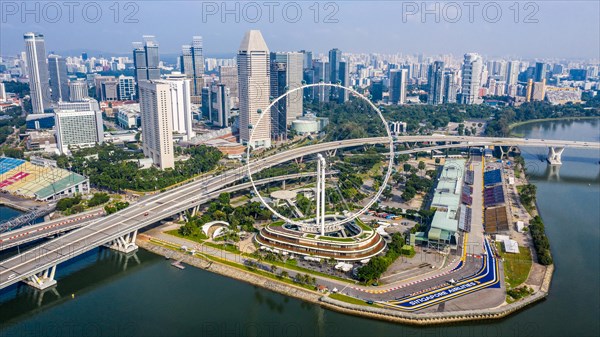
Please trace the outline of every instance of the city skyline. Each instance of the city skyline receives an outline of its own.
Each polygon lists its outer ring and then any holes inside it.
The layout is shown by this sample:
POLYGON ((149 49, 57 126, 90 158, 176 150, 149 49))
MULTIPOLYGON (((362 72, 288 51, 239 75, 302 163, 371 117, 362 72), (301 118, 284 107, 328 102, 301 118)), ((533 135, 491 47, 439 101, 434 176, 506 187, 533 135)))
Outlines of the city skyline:
POLYGON ((69 23, 66 18, 55 23, 46 22, 42 19, 39 23, 29 24, 7 13, 2 23, 3 31, 0 46, 4 56, 15 55, 21 51, 20 39, 24 31, 41 31, 47 36, 48 51, 60 54, 86 50, 94 52, 128 54, 131 41, 138 40, 141 35, 151 34, 158 37, 163 55, 177 55, 181 49, 181 44, 189 44, 189 35, 201 35, 204 40, 204 56, 219 55, 235 55, 240 34, 250 29, 261 29, 273 50, 282 51, 311 50, 317 53, 326 53, 331 47, 331 42, 336 41, 335 46, 349 53, 391 53, 439 55, 444 54, 461 55, 468 52, 476 52, 485 57, 550 58, 579 59, 597 58, 600 47, 600 30, 589 29, 598 23, 596 15, 600 4, 592 2, 578 2, 577 20, 570 20, 573 9, 572 4, 555 2, 537 4, 538 10, 534 18, 537 22, 523 22, 527 12, 521 10, 518 24, 514 22, 513 11, 508 8, 508 4, 501 3, 502 15, 498 22, 490 23, 488 19, 479 17, 476 10, 471 24, 466 16, 454 24, 447 15, 442 15, 438 23, 435 16, 427 14, 422 21, 421 13, 409 14, 409 9, 390 2, 378 2, 378 17, 363 9, 365 3, 351 2, 337 3, 336 23, 313 22, 312 13, 307 4, 302 3, 304 16, 297 23, 289 23, 281 18, 274 17, 274 22, 270 23, 264 18, 255 23, 246 22, 243 14, 239 23, 217 20, 214 15, 207 15, 200 4, 183 2, 186 7, 177 6, 181 24, 171 27, 163 25, 158 30, 154 24, 170 12, 158 3, 139 3, 139 11, 135 18, 137 23, 114 23, 109 17, 112 13, 105 7, 102 17, 96 23, 69 23), (60 32, 75 28, 83 35, 94 39, 60 39, 60 32), (377 21, 391 23, 382 28, 377 21), (394 14, 397 20, 385 20, 394 14), (548 39, 557 43, 547 43, 548 39))

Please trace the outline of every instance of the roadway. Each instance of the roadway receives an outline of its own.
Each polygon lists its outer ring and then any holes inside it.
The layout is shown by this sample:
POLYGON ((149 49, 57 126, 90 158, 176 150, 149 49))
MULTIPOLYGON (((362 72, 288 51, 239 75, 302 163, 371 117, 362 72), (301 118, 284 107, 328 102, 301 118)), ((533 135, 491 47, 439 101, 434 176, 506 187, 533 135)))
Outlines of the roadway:
MULTIPOLYGON (((0 289, 25 279, 71 258, 168 217, 194 207, 206 201, 208 194, 224 192, 223 187, 247 177, 247 169, 242 167, 225 172, 218 176, 204 178, 148 198, 143 202, 98 220, 89 223, 60 237, 4 261, 0 267, 0 289)), ((397 153, 410 153, 457 146, 502 145, 520 145, 570 147, 600 149, 600 143, 530 139, 486 137, 440 136, 406 136, 397 138, 395 142, 449 142, 464 143, 413 149, 397 153)), ((389 138, 385 137, 344 140, 318 144, 297 148, 274 154, 268 157, 254 160, 250 163, 250 173, 253 174, 267 168, 304 156, 331 150, 348 147, 389 143, 389 138)))
MULTIPOLYGON (((3 261, 0 267, 0 289, 25 279, 33 275, 48 269, 73 257, 105 244, 125 235, 206 202, 206 195, 213 192, 218 193, 225 192, 222 188, 246 177, 248 172, 245 166, 225 172, 218 176, 204 178, 145 199, 143 203, 137 203, 135 207, 129 207, 121 211, 92 222, 55 239, 3 261)), ((307 146, 277 153, 268 157, 255 160, 250 165, 252 174, 275 165, 290 161, 296 158, 325 151, 346 147, 385 143, 389 142, 389 138, 379 137, 380 138, 354 139, 330 143, 324 143, 307 146)))
MULTIPOLYGON (((12 231, 0 234, 0 251, 21 245, 47 237, 89 225, 94 220, 106 214, 103 209, 96 209, 67 217, 23 227, 12 231)), ((277 181, 290 180, 315 175, 315 173, 305 173, 294 174, 262 179, 254 182, 257 186, 277 181)), ((245 183, 243 184, 235 185, 230 188, 218 191, 219 193, 236 191, 246 189, 252 187, 251 183, 245 183)), ((206 201, 218 197, 218 193, 212 193, 206 196, 206 201)), ((138 203, 134 203, 129 207, 135 207, 138 203)), ((326 174, 332 174, 331 171, 326 174)))
POLYGON ((48 221, 23 227, 7 232, 0 234, 0 251, 53 235, 80 227, 87 223, 104 215, 105 213, 103 209, 95 209, 88 211, 51 221, 48 221))

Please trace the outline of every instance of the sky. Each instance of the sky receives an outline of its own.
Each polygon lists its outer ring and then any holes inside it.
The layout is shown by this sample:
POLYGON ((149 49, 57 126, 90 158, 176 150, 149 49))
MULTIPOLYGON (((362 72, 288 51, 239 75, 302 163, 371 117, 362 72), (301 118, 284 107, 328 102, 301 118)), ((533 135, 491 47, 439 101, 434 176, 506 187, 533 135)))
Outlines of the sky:
POLYGON ((345 52, 389 54, 393 53, 434 55, 447 54, 461 55, 467 52, 477 52, 485 56, 531 59, 600 59, 600 1, 531 1, 527 2, 503 1, 427 2, 424 7, 422 1, 294 1, 159 1, 153 0, 116 2, 112 0, 80 1, 21 1, 1 0, 0 5, 0 54, 5 56, 17 54, 24 49, 22 35, 29 30, 45 34, 47 52, 54 51, 64 55, 82 51, 130 54, 132 41, 142 41, 142 35, 155 35, 160 47, 160 54, 175 54, 196 35, 203 36, 205 56, 235 55, 245 31, 260 28, 271 51, 311 50, 317 55, 335 47, 345 52))

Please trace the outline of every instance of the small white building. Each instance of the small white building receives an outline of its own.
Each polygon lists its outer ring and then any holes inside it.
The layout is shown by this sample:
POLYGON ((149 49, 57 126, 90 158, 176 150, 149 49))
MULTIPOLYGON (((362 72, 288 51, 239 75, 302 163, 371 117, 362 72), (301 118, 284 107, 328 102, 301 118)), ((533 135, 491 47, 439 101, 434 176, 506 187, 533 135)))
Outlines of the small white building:
POLYGON ((516 222, 517 232, 522 233, 523 233, 524 229, 525 226, 523 221, 518 221, 516 222))

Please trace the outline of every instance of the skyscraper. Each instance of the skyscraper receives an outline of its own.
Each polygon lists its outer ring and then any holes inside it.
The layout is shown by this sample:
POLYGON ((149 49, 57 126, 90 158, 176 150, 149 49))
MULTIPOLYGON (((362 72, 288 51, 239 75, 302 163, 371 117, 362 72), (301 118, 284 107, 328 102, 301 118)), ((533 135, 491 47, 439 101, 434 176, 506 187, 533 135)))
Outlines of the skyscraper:
POLYGON ((30 94, 33 113, 43 113, 50 108, 50 93, 48 67, 46 61, 46 55, 44 38, 43 34, 30 32, 24 34, 25 47, 27 62, 27 66, 29 74, 30 94))
POLYGON ((146 80, 138 83, 140 102, 140 111, 142 130, 142 137, 143 151, 145 156, 152 159, 154 163, 162 169, 174 167, 174 155, 172 131, 171 104, 171 95, 169 83, 160 83, 150 80, 146 80))
POLYGON ((48 65, 50 81, 50 87, 52 91, 51 96, 53 102, 63 101, 67 101, 69 98, 69 92, 67 72, 66 62, 65 59, 58 55, 48 55, 48 65))
POLYGON ((443 103, 444 83, 444 61, 435 61, 434 63, 429 65, 428 74, 429 95, 428 96, 428 104, 432 104, 435 105, 443 103))
POLYGON ((477 53, 468 53, 464 55, 464 59, 462 67, 462 86, 461 99, 460 103, 465 104, 473 104, 477 101, 479 94, 480 83, 482 68, 482 59, 477 53))
POLYGON ((83 101, 83 99, 88 97, 88 86, 85 80, 77 80, 69 82, 69 99, 72 103, 73 102, 83 101))
POLYGON ((456 103, 457 90, 456 75, 454 71, 448 71, 444 73, 444 83, 443 88, 444 92, 443 103, 456 103))
POLYGON ((514 97, 516 96, 519 71, 519 67, 520 67, 519 61, 513 60, 508 63, 507 73, 506 90, 506 91, 509 96, 514 97))
POLYGON ((135 70, 135 79, 138 84, 143 80, 153 80, 160 79, 158 44, 155 40, 155 36, 143 36, 145 43, 137 42, 133 43, 134 50, 133 51, 133 58, 135 70))
POLYGON ((404 104, 406 99, 406 88, 408 77, 407 75, 408 73, 407 69, 394 69, 390 71, 389 97, 389 104, 404 104))
POLYGON ((201 96, 201 91, 204 84, 203 80, 204 72, 204 62, 202 40, 202 36, 194 36, 191 45, 186 45, 182 46, 182 53, 180 62, 181 62, 182 71, 191 81, 192 96, 198 97, 201 96))
POLYGON ((130 76, 120 75, 118 78, 118 100, 133 100, 135 97, 135 81, 134 77, 130 76))
POLYGON ((302 50, 299 52, 303 54, 303 69, 308 69, 312 68, 313 54, 311 51, 302 50))
POLYGON ((248 146, 255 147, 271 147, 271 120, 270 111, 268 111, 270 92, 269 51, 265 41, 259 30, 250 30, 245 35, 240 45, 237 58, 239 92, 239 113, 240 141, 248 143, 248 146), (261 114, 264 114, 259 125, 258 122, 261 114), (250 143, 250 137, 253 133, 252 141, 250 143))
MULTIPOLYGON (((300 87, 303 79, 303 54, 295 52, 277 53, 274 52, 270 54, 270 89, 272 98, 276 98, 284 94, 289 90, 300 87)), ((271 118, 272 124, 271 129, 273 138, 287 137, 287 128, 297 117, 302 116, 303 100, 303 91, 299 90, 291 93, 278 101, 271 111, 271 118)))
POLYGON ((330 78, 330 82, 335 84, 336 82, 340 80, 339 73, 339 65, 341 61, 342 53, 339 49, 335 48, 329 51, 329 53, 330 78))
POLYGON ((230 107, 238 107, 239 103, 238 85, 238 81, 237 66, 219 66, 219 82, 229 88, 230 102, 230 107))
POLYGON ((157 83, 169 85, 170 103, 170 110, 171 127, 173 132, 182 135, 184 140, 188 140, 196 135, 192 127, 192 116, 190 80, 184 77, 178 78, 175 77, 164 80, 158 80, 153 82, 157 83))
MULTIPOLYGON (((329 74, 330 70, 329 63, 322 60, 316 60, 313 62, 314 70, 314 83, 324 82, 328 82, 329 78, 329 74)), ((317 97, 319 102, 328 102, 330 97, 329 92, 330 92, 329 87, 322 86, 320 87, 315 87, 313 92, 315 97, 317 97)))
MULTIPOLYGON (((349 67, 350 67, 349 62, 345 61, 341 61, 343 62, 340 62, 339 71, 339 82, 340 82, 342 86, 348 87, 350 86, 349 67)), ((344 89, 338 89, 338 103, 342 103, 348 101, 349 97, 349 91, 344 89)))
MULTIPOLYGON (((329 51, 329 79, 330 83, 334 84, 338 83, 345 86, 349 83, 344 83, 345 74, 348 70, 347 65, 342 66, 345 68, 340 69, 342 53, 339 49, 335 48, 329 51), (343 73, 340 71, 344 71, 343 73)), ((330 93, 330 101, 336 101, 342 103, 347 99, 347 94, 344 93, 347 91, 339 88, 331 88, 330 93)))
POLYGON ((542 82, 546 77, 547 68, 545 63, 543 62, 536 62, 535 69, 535 77, 534 82, 542 82))
POLYGON ((0 102, 6 101, 7 99, 6 91, 5 90, 5 84, 0 82, 0 102))
POLYGON ((381 101, 383 96, 383 81, 380 79, 374 79, 371 83, 370 88, 371 100, 375 102, 381 101))
POLYGON ((226 85, 222 84, 212 84, 211 86, 202 88, 202 111, 205 118, 210 121, 213 126, 224 128, 229 125, 230 111, 230 104, 231 100, 229 95, 230 91, 226 85))

